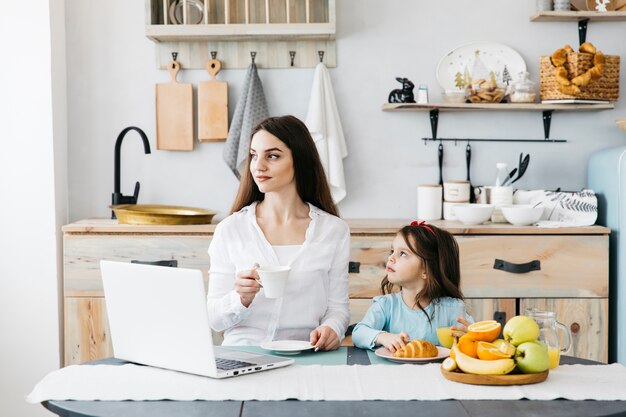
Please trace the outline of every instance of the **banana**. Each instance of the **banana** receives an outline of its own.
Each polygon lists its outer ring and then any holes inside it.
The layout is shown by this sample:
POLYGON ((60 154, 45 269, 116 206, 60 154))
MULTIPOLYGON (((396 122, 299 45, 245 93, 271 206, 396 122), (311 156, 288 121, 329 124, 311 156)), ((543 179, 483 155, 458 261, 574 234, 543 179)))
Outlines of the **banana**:
POLYGON ((461 352, 456 345, 452 347, 455 352, 455 358, 458 368, 462 370, 463 372, 471 374, 488 375, 502 375, 510 373, 515 368, 516 364, 513 359, 483 360, 473 358, 461 352))

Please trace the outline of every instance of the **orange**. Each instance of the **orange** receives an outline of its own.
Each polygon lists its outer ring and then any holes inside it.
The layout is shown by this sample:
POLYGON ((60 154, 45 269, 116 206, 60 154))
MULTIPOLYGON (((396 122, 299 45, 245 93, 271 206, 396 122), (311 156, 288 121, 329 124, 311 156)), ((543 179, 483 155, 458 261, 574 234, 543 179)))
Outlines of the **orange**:
POLYGON ((471 335, 474 340, 481 341, 491 342, 498 338, 501 328, 501 324, 494 320, 489 320, 487 321, 482 321, 472 324, 468 326, 468 335, 471 335))
POLYGON ((469 356, 474 358, 478 358, 477 353, 478 342, 470 334, 466 334, 459 338, 458 343, 458 349, 463 353, 469 356))
POLYGON ((488 360, 507 359, 512 356, 501 351, 498 346, 487 342, 481 341, 477 343, 477 354, 478 358, 484 360, 488 360))

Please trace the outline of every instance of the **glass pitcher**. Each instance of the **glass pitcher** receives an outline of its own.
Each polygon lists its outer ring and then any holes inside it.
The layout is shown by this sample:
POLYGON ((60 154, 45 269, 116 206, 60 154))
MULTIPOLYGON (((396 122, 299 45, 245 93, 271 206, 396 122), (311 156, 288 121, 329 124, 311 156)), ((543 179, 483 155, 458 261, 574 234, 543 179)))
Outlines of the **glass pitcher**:
POLYGON ((571 345, 571 335, 569 329, 563 324, 557 321, 555 312, 542 311, 536 308, 525 309, 525 315, 532 318, 538 323, 540 330, 539 340, 547 345, 550 362, 550 369, 554 369, 558 366, 560 359, 560 354, 568 351, 571 345), (558 334, 557 329, 561 330, 563 334, 563 345, 561 345, 561 339, 558 334))

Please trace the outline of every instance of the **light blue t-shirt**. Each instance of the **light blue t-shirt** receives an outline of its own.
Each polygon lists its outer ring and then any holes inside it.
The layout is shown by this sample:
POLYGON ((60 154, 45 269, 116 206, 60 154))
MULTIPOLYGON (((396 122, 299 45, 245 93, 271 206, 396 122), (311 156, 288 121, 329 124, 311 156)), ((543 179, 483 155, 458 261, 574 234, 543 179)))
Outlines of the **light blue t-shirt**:
MULTIPOLYGON (((373 302, 362 320, 355 327, 352 334, 352 342, 356 347, 372 349, 376 346, 375 341, 379 333, 383 331, 398 334, 404 331, 409 335, 411 340, 420 339, 429 341, 437 345, 439 344, 436 332, 436 328, 457 325, 456 318, 464 305, 463 300, 449 297, 443 297, 432 301, 424 310, 431 319, 431 323, 421 309, 414 310, 407 306, 402 299, 400 292, 372 298, 373 302)), ((472 317, 465 312, 465 317, 469 322, 473 322, 472 317)))

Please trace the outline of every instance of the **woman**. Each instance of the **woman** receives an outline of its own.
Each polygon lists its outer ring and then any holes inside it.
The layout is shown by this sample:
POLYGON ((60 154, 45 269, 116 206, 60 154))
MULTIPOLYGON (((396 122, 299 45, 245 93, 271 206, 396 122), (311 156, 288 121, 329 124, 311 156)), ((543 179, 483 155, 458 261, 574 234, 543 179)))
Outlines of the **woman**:
POLYGON ((348 225, 338 217, 315 145, 305 125, 293 116, 267 118, 253 129, 248 160, 249 169, 242 179, 230 216, 219 223, 209 248, 210 261, 208 303, 212 327, 217 331, 224 331, 224 345, 257 345, 273 340, 309 340, 317 349, 332 350, 339 347, 349 321, 348 270, 350 237, 348 225), (279 299, 265 298, 255 265, 290 265, 291 269, 285 294, 279 299))

